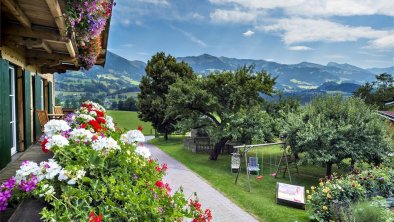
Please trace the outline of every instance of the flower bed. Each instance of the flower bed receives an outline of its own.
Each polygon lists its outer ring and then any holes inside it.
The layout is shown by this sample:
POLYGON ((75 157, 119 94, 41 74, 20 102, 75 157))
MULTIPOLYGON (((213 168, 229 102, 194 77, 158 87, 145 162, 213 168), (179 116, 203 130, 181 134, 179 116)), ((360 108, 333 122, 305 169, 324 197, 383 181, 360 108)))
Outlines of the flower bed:
POLYGON ((200 203, 195 198, 187 200, 181 190, 171 193, 170 185, 161 181, 167 170, 167 164, 159 165, 155 160, 151 159, 149 150, 141 144, 145 139, 142 133, 138 130, 133 130, 126 132, 116 130, 111 117, 107 115, 104 108, 98 104, 89 101, 84 103, 78 111, 67 116, 65 120, 52 120, 47 123, 44 130, 45 134, 42 140, 42 152, 54 152, 54 158, 38 164, 28 161, 23 162, 16 174, 0 186, 0 211, 4 211, 9 201, 19 200, 31 197, 45 200, 49 205, 41 211, 42 219, 49 221, 74 221, 78 220, 97 221, 103 220, 108 221, 178 221, 184 218, 193 218, 193 221, 210 221, 212 217, 209 209, 203 210, 200 203))
POLYGON ((307 204, 311 219, 315 221, 328 221, 333 220, 334 216, 337 212, 337 208, 347 208, 352 203, 353 203, 378 196, 388 197, 394 194, 394 168, 375 168, 370 170, 366 170, 361 172, 355 172, 344 177, 340 177, 334 176, 330 178, 322 179, 317 188, 312 186, 310 190, 307 190, 307 204))

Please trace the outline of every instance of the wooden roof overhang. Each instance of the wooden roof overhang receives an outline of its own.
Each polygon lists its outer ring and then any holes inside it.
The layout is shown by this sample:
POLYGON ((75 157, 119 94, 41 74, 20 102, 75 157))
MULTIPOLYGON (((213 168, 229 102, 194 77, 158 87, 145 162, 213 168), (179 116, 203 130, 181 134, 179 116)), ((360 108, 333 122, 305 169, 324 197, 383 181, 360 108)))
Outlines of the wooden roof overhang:
MULTIPOLYGON (((67 33, 66 23, 63 15, 65 11, 64 0, 1 0, 1 33, 0 44, 1 48, 7 47, 18 53, 25 61, 25 65, 35 67, 38 72, 45 73, 64 72, 67 70, 79 70, 81 62, 78 56, 78 51, 74 33, 67 33)), ((102 48, 95 64, 104 66, 105 62, 110 20, 102 33, 101 40, 102 48)))

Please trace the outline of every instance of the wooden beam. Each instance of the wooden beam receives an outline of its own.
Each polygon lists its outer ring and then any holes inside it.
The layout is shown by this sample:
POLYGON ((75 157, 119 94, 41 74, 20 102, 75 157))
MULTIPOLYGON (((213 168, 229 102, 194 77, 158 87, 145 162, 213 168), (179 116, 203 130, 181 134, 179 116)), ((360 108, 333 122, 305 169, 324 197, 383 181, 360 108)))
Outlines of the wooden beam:
POLYGON ((17 4, 12 0, 2 0, 3 3, 10 11, 23 26, 27 28, 31 28, 31 23, 27 16, 25 14, 17 4))
POLYGON ((51 13, 55 20, 55 22, 59 30, 60 35, 64 37, 65 36, 67 35, 67 31, 64 18, 63 19, 63 14, 60 6, 58 0, 46 0, 46 2, 49 8, 51 13))
POLYGON ((52 54, 52 50, 48 44, 44 41, 43 40, 41 46, 47 53, 52 54))
POLYGON ((41 73, 55 73, 53 72, 63 73, 67 71, 68 70, 73 70, 77 71, 80 70, 80 67, 76 67, 72 65, 69 65, 63 64, 61 65, 60 65, 52 67, 41 67, 41 73))
POLYGON ((7 28, 0 30, 2 31, 1 35, 8 35, 24 37, 34 38, 46 40, 50 41, 63 42, 63 43, 68 40, 68 38, 60 36, 57 30, 56 29, 52 29, 41 27, 32 27, 31 29, 27 29, 21 26, 16 24, 8 23, 4 24, 3 22, 3 27, 7 27, 7 28))
POLYGON ((75 58, 76 56, 75 50, 74 48, 71 40, 69 40, 66 42, 66 46, 69 53, 70 57, 75 58))
POLYGON ((73 61, 77 59, 69 56, 69 54, 64 54, 53 52, 51 53, 53 54, 48 54, 44 51, 38 50, 29 50, 25 52, 26 59, 27 58, 33 58, 53 60, 54 60, 73 61))

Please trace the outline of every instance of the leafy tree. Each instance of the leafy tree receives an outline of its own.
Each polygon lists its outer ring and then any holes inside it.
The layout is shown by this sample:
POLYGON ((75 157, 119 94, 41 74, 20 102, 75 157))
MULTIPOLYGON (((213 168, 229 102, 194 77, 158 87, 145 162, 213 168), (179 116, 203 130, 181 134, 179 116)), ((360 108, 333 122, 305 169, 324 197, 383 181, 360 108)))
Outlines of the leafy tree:
POLYGON ((140 85, 141 92, 138 96, 138 101, 139 117, 144 121, 148 121, 152 122, 152 126, 159 132, 164 134, 166 141, 168 138, 168 134, 175 130, 176 119, 170 116, 166 115, 166 110, 168 106, 166 96, 171 85, 175 83, 179 79, 196 79, 192 69, 186 62, 177 62, 175 58, 170 55, 166 56, 164 52, 159 52, 149 60, 145 69, 146 74, 142 79, 140 85))
POLYGON ((182 79, 178 81, 170 87, 167 99, 169 105, 167 110, 168 115, 182 121, 180 125, 185 129, 195 128, 205 128, 216 142, 214 149, 210 156, 210 160, 216 160, 222 148, 226 142, 232 139, 238 139, 247 140, 253 138, 249 134, 253 133, 251 128, 253 124, 259 125, 267 121, 262 121, 269 116, 261 111, 261 106, 264 100, 259 94, 264 93, 270 95, 273 91, 273 87, 275 83, 275 79, 265 72, 253 73, 253 67, 243 67, 233 72, 229 71, 217 72, 204 77, 200 77, 195 80, 182 79), (258 109, 254 108, 259 105, 258 109))
POLYGON ((297 112, 288 114, 283 131, 287 137, 288 144, 292 147, 293 152, 298 153, 303 152, 306 156, 301 160, 313 163, 326 163, 326 175, 332 175, 332 165, 340 163, 345 159, 351 158, 353 165, 355 161, 372 163, 376 165, 380 164, 388 153, 393 152, 393 144, 388 124, 372 109, 359 98, 351 97, 346 99, 339 95, 329 95, 321 97, 315 98, 311 103, 297 112))
POLYGON ((118 109, 120 110, 131 111, 135 111, 139 110, 137 108, 135 99, 132 97, 127 98, 125 101, 119 101, 118 105, 118 109))
POLYGON ((379 75, 376 75, 376 80, 371 83, 366 83, 357 90, 354 94, 354 95, 363 99, 367 104, 376 105, 379 109, 383 109, 384 107, 385 101, 392 99, 394 96, 394 78, 391 74, 385 73, 383 73, 379 75))

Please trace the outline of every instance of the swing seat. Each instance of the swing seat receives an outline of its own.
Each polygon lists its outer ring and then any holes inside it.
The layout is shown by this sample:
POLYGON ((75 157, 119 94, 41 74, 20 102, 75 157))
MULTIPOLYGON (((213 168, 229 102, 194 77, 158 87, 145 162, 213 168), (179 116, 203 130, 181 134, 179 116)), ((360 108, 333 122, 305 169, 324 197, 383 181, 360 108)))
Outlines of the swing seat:
POLYGON ((249 161, 247 170, 250 172, 258 172, 260 170, 258 162, 258 158, 256 157, 249 157, 249 161))
POLYGON ((239 154, 233 154, 233 156, 231 158, 231 172, 232 174, 234 170, 238 171, 240 168, 241 161, 240 158, 239 154))

